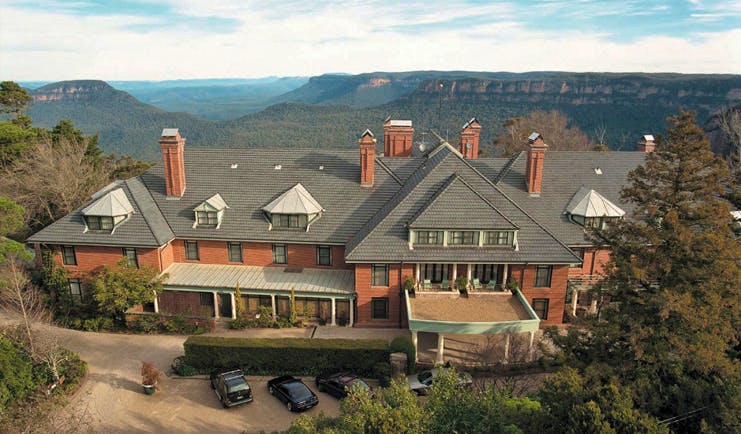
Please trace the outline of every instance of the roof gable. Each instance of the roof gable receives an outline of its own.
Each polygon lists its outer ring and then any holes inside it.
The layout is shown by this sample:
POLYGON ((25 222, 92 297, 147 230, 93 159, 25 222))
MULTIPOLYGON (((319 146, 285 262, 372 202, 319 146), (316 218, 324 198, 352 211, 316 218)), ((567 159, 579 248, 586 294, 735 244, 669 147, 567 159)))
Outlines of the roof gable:
POLYGON ((492 204, 476 191, 457 174, 453 174, 432 197, 430 201, 422 208, 409 224, 410 228, 451 229, 465 228, 476 229, 517 229, 515 225, 498 211, 492 204))
POLYGON ((128 215, 134 212, 134 210, 123 189, 119 187, 115 190, 109 191, 89 205, 81 210, 82 214, 88 216, 104 216, 111 217, 128 215))
POLYGON ((193 211, 221 211, 229 207, 220 194, 217 193, 208 199, 197 206, 193 211))
POLYGON ((569 214, 587 217, 621 217, 625 215, 625 211, 594 190, 583 186, 573 196, 566 209, 569 214))
POLYGON ((325 210, 314 197, 305 189, 300 182, 293 187, 282 194, 277 198, 261 209, 272 214, 316 214, 325 210))

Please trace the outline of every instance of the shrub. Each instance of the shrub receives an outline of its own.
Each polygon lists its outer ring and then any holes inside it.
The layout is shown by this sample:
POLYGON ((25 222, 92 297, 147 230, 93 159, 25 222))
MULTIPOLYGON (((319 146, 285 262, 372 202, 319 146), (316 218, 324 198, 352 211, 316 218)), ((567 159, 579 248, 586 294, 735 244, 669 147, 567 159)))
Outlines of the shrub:
POLYGON ((160 370, 156 368, 152 362, 142 361, 141 373, 143 385, 153 386, 158 389, 158 382, 165 376, 160 370))
POLYGON ((391 352, 403 352, 407 354, 407 373, 413 373, 416 367, 415 358, 416 352, 412 341, 409 337, 399 336, 392 340, 389 346, 391 352))
POLYGON ((373 367, 373 375, 379 382, 382 387, 387 387, 390 385, 392 370, 391 365, 387 362, 376 362, 373 367))
POLYGON ((0 415, 5 407, 17 401, 23 400, 27 394, 34 390, 39 385, 33 371, 33 364, 29 357, 10 339, 0 334, 0 381, 0 415))
POLYGON ((383 340, 315 339, 266 339, 228 338, 205 336, 192 336, 184 342, 185 352, 184 363, 198 369, 207 369, 237 366, 253 374, 277 375, 287 374, 300 375, 315 375, 326 370, 351 370, 361 375, 372 376, 374 365, 379 362, 388 362, 390 355, 387 342, 383 340))

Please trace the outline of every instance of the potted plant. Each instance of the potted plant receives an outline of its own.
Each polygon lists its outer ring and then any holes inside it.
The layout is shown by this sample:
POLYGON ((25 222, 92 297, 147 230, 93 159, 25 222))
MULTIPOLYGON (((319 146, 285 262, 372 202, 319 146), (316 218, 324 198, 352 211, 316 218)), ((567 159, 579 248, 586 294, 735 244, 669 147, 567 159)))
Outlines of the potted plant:
POLYGON ((459 276, 455 281, 456 286, 459 290, 464 291, 466 291, 468 287, 468 278, 464 276, 459 276))
POLYGON ((404 290, 409 291, 407 292, 412 293, 414 292, 415 284, 414 279, 410 276, 406 276, 404 283, 404 290))
POLYGON ((506 286, 509 291, 514 292, 520 289, 519 284, 515 279, 510 278, 508 281, 507 286, 506 286))
POLYGON ((154 394, 155 390, 159 389, 158 382, 165 376, 160 370, 156 368, 152 362, 142 361, 141 373, 142 377, 142 385, 144 389, 145 394, 150 395, 154 394))

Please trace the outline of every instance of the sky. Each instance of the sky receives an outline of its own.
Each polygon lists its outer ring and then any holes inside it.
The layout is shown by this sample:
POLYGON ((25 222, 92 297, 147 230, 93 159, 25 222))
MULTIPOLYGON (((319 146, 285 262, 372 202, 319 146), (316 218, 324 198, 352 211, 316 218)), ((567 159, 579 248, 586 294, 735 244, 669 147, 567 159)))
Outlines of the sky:
POLYGON ((15 81, 85 79, 120 80, 153 80, 207 78, 251 78, 271 76, 311 76, 325 73, 422 70, 523 71, 741 73, 741 0, 674 0, 609 0, 480 1, 474 0, 381 1, 369 0, 322 1, 132 0, 0 0, 0 79, 15 81))

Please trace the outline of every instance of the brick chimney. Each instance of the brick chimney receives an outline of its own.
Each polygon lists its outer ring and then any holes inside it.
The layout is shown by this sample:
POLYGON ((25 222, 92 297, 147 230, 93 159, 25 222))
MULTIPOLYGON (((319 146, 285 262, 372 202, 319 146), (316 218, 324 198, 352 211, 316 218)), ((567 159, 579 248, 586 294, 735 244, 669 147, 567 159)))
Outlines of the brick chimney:
POLYGON ((372 133, 368 128, 362 135, 359 141, 360 151, 361 187, 372 187, 374 183, 375 146, 377 141, 372 133))
POLYGON ((654 135, 643 135, 637 144, 637 151, 642 152, 649 153, 654 152, 655 148, 654 135))
POLYGON ((397 120, 389 118, 384 123, 384 156, 389 157, 406 157, 411 155, 414 130, 412 124, 412 120, 397 120))
POLYGON ((542 186, 543 166, 545 153, 548 147, 539 133, 534 132, 528 137, 526 169, 526 181, 528 192, 532 195, 540 195, 542 186))
POLYGON ((460 144, 459 149, 464 158, 469 159, 476 159, 478 156, 479 134, 480 136, 481 126, 475 117, 474 117, 464 125, 460 133, 460 144))
POLYGON ((184 152, 185 138, 181 137, 177 128, 165 128, 162 132, 162 136, 159 142, 162 151, 164 167, 164 174, 166 185, 166 196, 182 197, 186 187, 184 160, 184 152))

